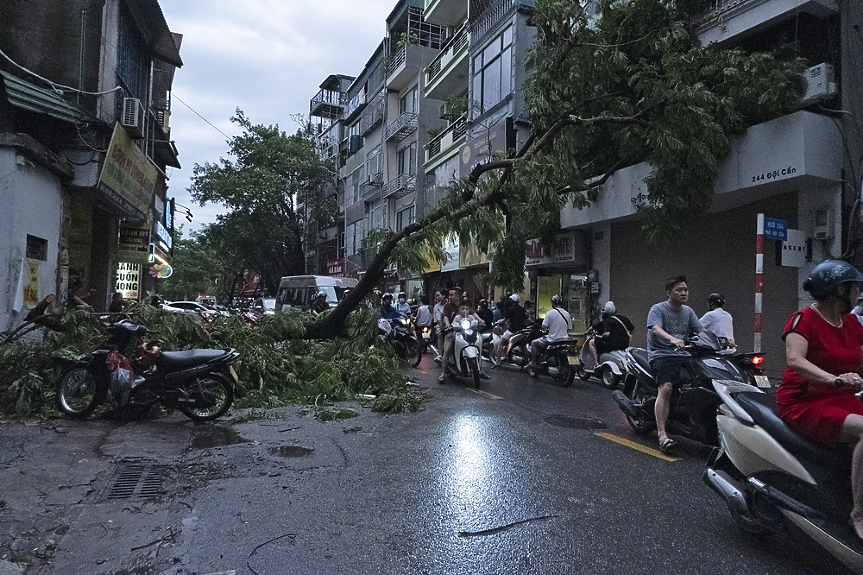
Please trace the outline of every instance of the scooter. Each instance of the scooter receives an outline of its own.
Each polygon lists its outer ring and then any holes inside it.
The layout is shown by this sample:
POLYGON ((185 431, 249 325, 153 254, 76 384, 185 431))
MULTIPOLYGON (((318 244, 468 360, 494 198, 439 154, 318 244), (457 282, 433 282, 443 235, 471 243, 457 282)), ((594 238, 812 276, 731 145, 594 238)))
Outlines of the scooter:
POLYGON ((579 353, 579 362, 576 368, 576 373, 582 381, 586 381, 595 375, 606 389, 612 390, 616 389, 627 373, 626 354, 625 350, 615 350, 601 354, 598 363, 594 365, 592 355, 587 344, 596 337, 594 333, 590 332, 579 353))
POLYGON ((786 426, 775 412, 775 397, 755 388, 735 381, 715 380, 713 384, 721 402, 716 418, 720 444, 712 453, 703 476, 705 483, 723 498, 736 525, 748 534, 761 535, 781 531, 789 522, 795 525, 855 573, 863 573, 863 544, 849 523, 852 506, 850 478, 851 474, 851 450, 846 446, 831 448, 812 443, 786 426))
POLYGON ((427 325, 420 328, 419 327, 420 337, 419 336, 418 341, 420 348, 420 355, 425 354, 429 347, 436 351, 436 347, 432 343, 432 337, 436 337, 433 330, 432 331, 432 326, 427 325))
POLYGON ((562 383, 565 388, 571 386, 574 380, 579 362, 579 358, 577 354, 577 339, 568 338, 558 341, 550 342, 543 352, 538 356, 538 369, 529 365, 528 370, 531 376, 536 378, 540 375, 547 375, 562 383))
MULTIPOLYGON (((716 409, 720 402, 719 397, 713 388, 712 381, 719 379, 735 381, 748 386, 748 378, 728 355, 720 354, 722 347, 716 335, 709 331, 703 331, 688 340, 685 350, 691 355, 689 369, 681 370, 685 377, 673 390, 669 405, 670 409, 667 424, 668 433, 679 435, 707 445, 717 445, 716 409)), ((647 434, 656 429, 654 409, 658 392, 654 376, 647 359, 647 350, 631 347, 626 350, 627 373, 625 377, 623 391, 615 390, 612 395, 635 432, 641 434, 647 434)))
POLYGON ((126 320, 108 326, 108 338, 88 353, 80 357, 64 371, 57 383, 55 399, 58 411, 69 417, 83 418, 89 415, 110 396, 121 407, 131 404, 149 406, 159 403, 176 408, 192 420, 213 420, 224 414, 230 408, 236 391, 240 396, 243 392, 232 364, 240 356, 234 349, 196 349, 173 352, 160 352, 149 357, 137 356, 136 351, 142 348, 133 344, 147 332, 146 326, 126 320))
POLYGON ((458 324, 453 324, 450 328, 454 333, 454 340, 453 349, 447 369, 447 373, 451 376, 470 379, 475 389, 480 388, 480 375, 481 337, 477 328, 478 322, 473 318, 461 320, 458 324))
POLYGON ((378 322, 379 337, 384 341, 389 342, 393 347, 398 355, 407 361, 411 367, 415 367, 420 363, 422 355, 420 351, 420 345, 415 335, 415 331, 412 323, 409 318, 398 318, 390 320, 380 318, 378 322))
MULTIPOLYGON (((540 335, 539 329, 535 327, 528 327, 513 334, 509 339, 507 353, 497 364, 509 363, 516 366, 522 371, 530 362, 530 343, 540 335)), ((500 320, 495 323, 496 327, 507 320, 500 320)))

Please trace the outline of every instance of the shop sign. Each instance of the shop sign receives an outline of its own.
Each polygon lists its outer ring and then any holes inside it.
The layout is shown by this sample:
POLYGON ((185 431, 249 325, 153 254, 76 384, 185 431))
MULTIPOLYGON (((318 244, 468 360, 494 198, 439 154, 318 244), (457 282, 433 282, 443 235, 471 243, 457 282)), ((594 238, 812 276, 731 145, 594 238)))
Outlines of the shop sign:
POLYGON ((791 229, 787 229, 787 240, 781 243, 781 266, 802 268, 806 262, 806 256, 807 252, 806 245, 806 234, 801 230, 791 229))
POLYGON ((99 186, 113 202, 133 216, 142 219, 146 218, 158 179, 158 170, 135 144, 121 125, 116 123, 100 177, 99 186))
POLYGON ((118 249, 118 260, 126 262, 132 262, 143 263, 148 261, 150 231, 148 227, 125 226, 120 226, 118 249))
POLYGON ((576 262, 576 244, 574 234, 561 234, 556 237, 548 250, 539 239, 531 239, 526 242, 525 265, 530 266, 543 265, 561 263, 572 263, 576 262))
POLYGON ((460 161, 459 174, 461 179, 467 177, 476 166, 491 159, 494 153, 507 151, 508 144, 508 137, 510 133, 508 129, 509 121, 501 120, 477 136, 469 140, 460 149, 459 155, 460 161))
POLYGON ((444 272, 454 271, 458 270, 460 266, 459 259, 459 238, 457 234, 452 234, 444 239, 442 246, 444 257, 441 263, 441 271, 444 272))
POLYGON ((39 260, 29 259, 27 261, 27 269, 26 284, 23 291, 24 305, 26 307, 33 307, 39 303, 39 260))
POLYGON ((460 267, 464 268, 481 265, 486 265, 490 262, 489 254, 480 250, 475 241, 470 242, 460 246, 459 255, 459 261, 460 267))
POLYGON ((117 282, 115 287, 115 291, 120 293, 124 299, 137 301, 139 297, 139 286, 141 269, 141 265, 137 263, 120 262, 117 268, 117 282))
POLYGON ((343 264, 342 260, 327 260, 327 275, 341 277, 343 276, 343 264))
POLYGON ((156 234, 160 241, 160 247, 166 252, 170 252, 172 245, 172 238, 170 232, 158 221, 156 221, 156 234))

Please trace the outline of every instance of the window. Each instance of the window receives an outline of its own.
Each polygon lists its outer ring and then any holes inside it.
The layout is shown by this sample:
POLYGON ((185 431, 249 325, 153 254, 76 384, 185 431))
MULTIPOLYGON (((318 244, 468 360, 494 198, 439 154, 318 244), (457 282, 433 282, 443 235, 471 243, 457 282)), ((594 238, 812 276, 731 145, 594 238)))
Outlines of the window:
POLYGON ((398 151, 398 175, 413 175, 416 173, 417 153, 417 142, 415 141, 398 151))
POLYGON ((34 236, 28 234, 26 238, 26 257, 29 259, 47 261, 47 240, 45 239, 34 236))
POLYGON ((483 113, 497 104, 512 92, 512 27, 509 27, 498 36, 478 55, 473 58, 473 66, 472 106, 474 115, 483 113))
POLYGON ((351 205, 359 201, 360 197, 360 193, 359 189, 360 179, 361 170, 357 169, 351 175, 349 184, 348 197, 350 201, 348 205, 351 205))
POLYGON ((388 225, 387 217, 388 207, 388 203, 384 200, 378 200, 370 205, 368 212, 369 229, 386 229, 388 225))
POLYGON ((396 215, 396 231, 400 231, 406 227, 410 224, 414 222, 414 215, 415 213, 413 204, 407 208, 399 211, 396 215))
POLYGON ((399 98, 399 114, 410 113, 417 113, 418 105, 418 85, 415 85, 403 95, 399 98))
POLYGON ((363 236, 363 230, 362 221, 358 221, 347 225, 344 237, 344 243, 345 255, 348 256, 358 253, 360 249, 363 236))
POLYGON ((370 178, 382 173, 380 152, 381 150, 380 146, 378 146, 366 155, 366 172, 370 178))

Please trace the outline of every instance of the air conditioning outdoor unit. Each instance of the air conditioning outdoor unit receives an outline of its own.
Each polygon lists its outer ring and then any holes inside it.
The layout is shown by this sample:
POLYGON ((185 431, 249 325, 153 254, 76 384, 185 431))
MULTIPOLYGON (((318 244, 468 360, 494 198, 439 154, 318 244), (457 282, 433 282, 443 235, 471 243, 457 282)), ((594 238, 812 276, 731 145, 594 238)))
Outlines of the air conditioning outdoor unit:
POLYGON ((822 63, 806 69, 804 76, 806 83, 806 91, 799 103, 807 105, 837 94, 837 88, 834 78, 834 67, 826 63, 822 63))
POLYGON ((136 98, 126 97, 123 100, 123 106, 121 119, 121 123, 133 137, 143 137, 144 108, 141 101, 136 98))

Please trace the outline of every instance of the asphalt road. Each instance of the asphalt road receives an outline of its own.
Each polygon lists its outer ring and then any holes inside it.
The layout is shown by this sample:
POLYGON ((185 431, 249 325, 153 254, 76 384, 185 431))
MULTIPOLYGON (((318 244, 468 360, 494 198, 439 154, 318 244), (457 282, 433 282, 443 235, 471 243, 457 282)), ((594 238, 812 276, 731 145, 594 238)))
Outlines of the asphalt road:
POLYGON ((671 459, 655 451, 655 438, 634 435, 608 392, 595 381, 562 388, 548 378, 532 379, 510 367, 497 368, 477 393, 464 383, 436 384, 437 371, 427 355, 415 374, 427 400, 419 414, 380 415, 358 407, 359 417, 322 423, 308 410, 239 411, 216 424, 195 425, 176 415, 146 422, 72 421, 0 422, 0 574, 14 568, 10 561, 31 562, 30 573, 142 574, 153 573, 317 574, 322 573, 518 573, 555 574, 584 573, 837 574, 842 568, 797 533, 761 541, 738 533, 721 501, 700 480, 709 449, 684 441, 671 459))

